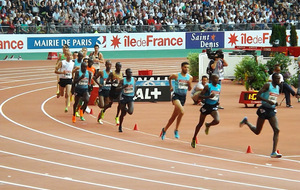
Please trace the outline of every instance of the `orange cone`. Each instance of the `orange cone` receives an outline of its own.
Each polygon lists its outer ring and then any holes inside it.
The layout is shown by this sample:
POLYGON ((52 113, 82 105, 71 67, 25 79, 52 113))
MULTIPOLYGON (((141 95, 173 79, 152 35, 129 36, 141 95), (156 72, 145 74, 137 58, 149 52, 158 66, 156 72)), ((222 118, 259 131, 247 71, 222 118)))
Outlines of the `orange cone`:
POLYGON ((138 130, 137 124, 136 123, 133 130, 138 130))
POLYGON ((90 113, 92 116, 93 114, 93 110, 91 108, 90 113))
POLYGON ((252 152, 251 146, 248 146, 246 154, 247 153, 253 153, 253 150, 252 152))
POLYGON ((196 144, 200 144, 198 142, 198 138, 196 136, 196 140, 195 138, 196 142, 196 144))

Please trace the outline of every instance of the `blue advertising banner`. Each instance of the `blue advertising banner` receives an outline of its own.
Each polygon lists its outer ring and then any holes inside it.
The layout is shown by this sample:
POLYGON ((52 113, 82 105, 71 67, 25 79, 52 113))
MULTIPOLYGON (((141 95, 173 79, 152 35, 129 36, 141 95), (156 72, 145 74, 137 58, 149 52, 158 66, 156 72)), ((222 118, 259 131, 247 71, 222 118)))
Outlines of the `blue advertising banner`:
POLYGON ((186 49, 206 49, 211 47, 212 48, 224 48, 224 32, 196 32, 192 33, 186 33, 186 49))
POLYGON ((95 44, 99 45, 103 43, 103 41, 106 41, 105 36, 86 36, 68 37, 70 36, 60 37, 54 36, 52 37, 28 37, 27 48, 28 50, 33 49, 57 49, 61 48, 64 44, 66 44, 71 48, 83 48, 81 47, 93 48, 95 44))

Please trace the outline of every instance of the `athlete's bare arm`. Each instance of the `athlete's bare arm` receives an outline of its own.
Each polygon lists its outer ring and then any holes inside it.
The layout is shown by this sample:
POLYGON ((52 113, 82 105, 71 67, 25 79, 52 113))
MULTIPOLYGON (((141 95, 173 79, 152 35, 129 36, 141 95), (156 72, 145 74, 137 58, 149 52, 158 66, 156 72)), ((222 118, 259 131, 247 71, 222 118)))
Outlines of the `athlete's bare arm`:
POLYGON ((169 78, 170 91, 173 91, 172 80, 174 79, 175 81, 178 77, 178 74, 171 74, 169 77, 169 78))

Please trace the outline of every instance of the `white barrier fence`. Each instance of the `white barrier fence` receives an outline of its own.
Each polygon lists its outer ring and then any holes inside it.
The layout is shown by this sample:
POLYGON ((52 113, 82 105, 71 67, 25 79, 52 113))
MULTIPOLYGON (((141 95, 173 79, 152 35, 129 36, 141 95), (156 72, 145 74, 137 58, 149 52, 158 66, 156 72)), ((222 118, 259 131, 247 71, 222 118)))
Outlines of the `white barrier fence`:
MULTIPOLYGON (((225 79, 235 79, 234 74, 234 70, 236 66, 236 65, 240 63, 244 57, 249 56, 253 56, 251 55, 229 55, 229 53, 225 52, 224 53, 224 59, 227 61, 228 65, 227 67, 224 67, 224 75, 225 79)), ((207 75, 206 71, 207 69, 207 67, 210 61, 208 58, 206 53, 200 53, 199 56, 199 78, 204 75, 207 75)), ((292 60, 292 64, 288 67, 290 73, 293 75, 297 73, 298 65, 293 56, 288 57, 292 60)), ((258 56, 258 62, 264 64, 266 64, 268 60, 272 59, 269 57, 258 56)))

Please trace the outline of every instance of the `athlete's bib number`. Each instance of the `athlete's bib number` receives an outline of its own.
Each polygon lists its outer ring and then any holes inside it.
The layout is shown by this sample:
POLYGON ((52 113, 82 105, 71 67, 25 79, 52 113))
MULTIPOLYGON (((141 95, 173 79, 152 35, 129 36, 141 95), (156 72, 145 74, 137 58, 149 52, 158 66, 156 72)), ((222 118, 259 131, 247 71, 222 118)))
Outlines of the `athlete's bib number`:
POLYGON ((88 81, 86 77, 85 79, 80 80, 78 83, 78 85, 83 85, 81 86, 88 85, 88 81))
POLYGON ((272 93, 270 91, 268 100, 274 103, 275 105, 277 101, 278 94, 272 93))
POLYGON ((211 91, 211 93, 214 93, 214 97, 210 98, 211 100, 218 101, 219 99, 219 97, 220 95, 218 91, 211 91))
POLYGON ((131 86, 124 88, 124 93, 129 94, 129 93, 133 93, 133 87, 131 86))
POLYGON ((178 89, 182 89, 187 90, 188 88, 188 84, 185 82, 179 82, 178 85, 178 89))
POLYGON ((64 74, 64 77, 67 78, 71 78, 71 73, 68 73, 64 74))

